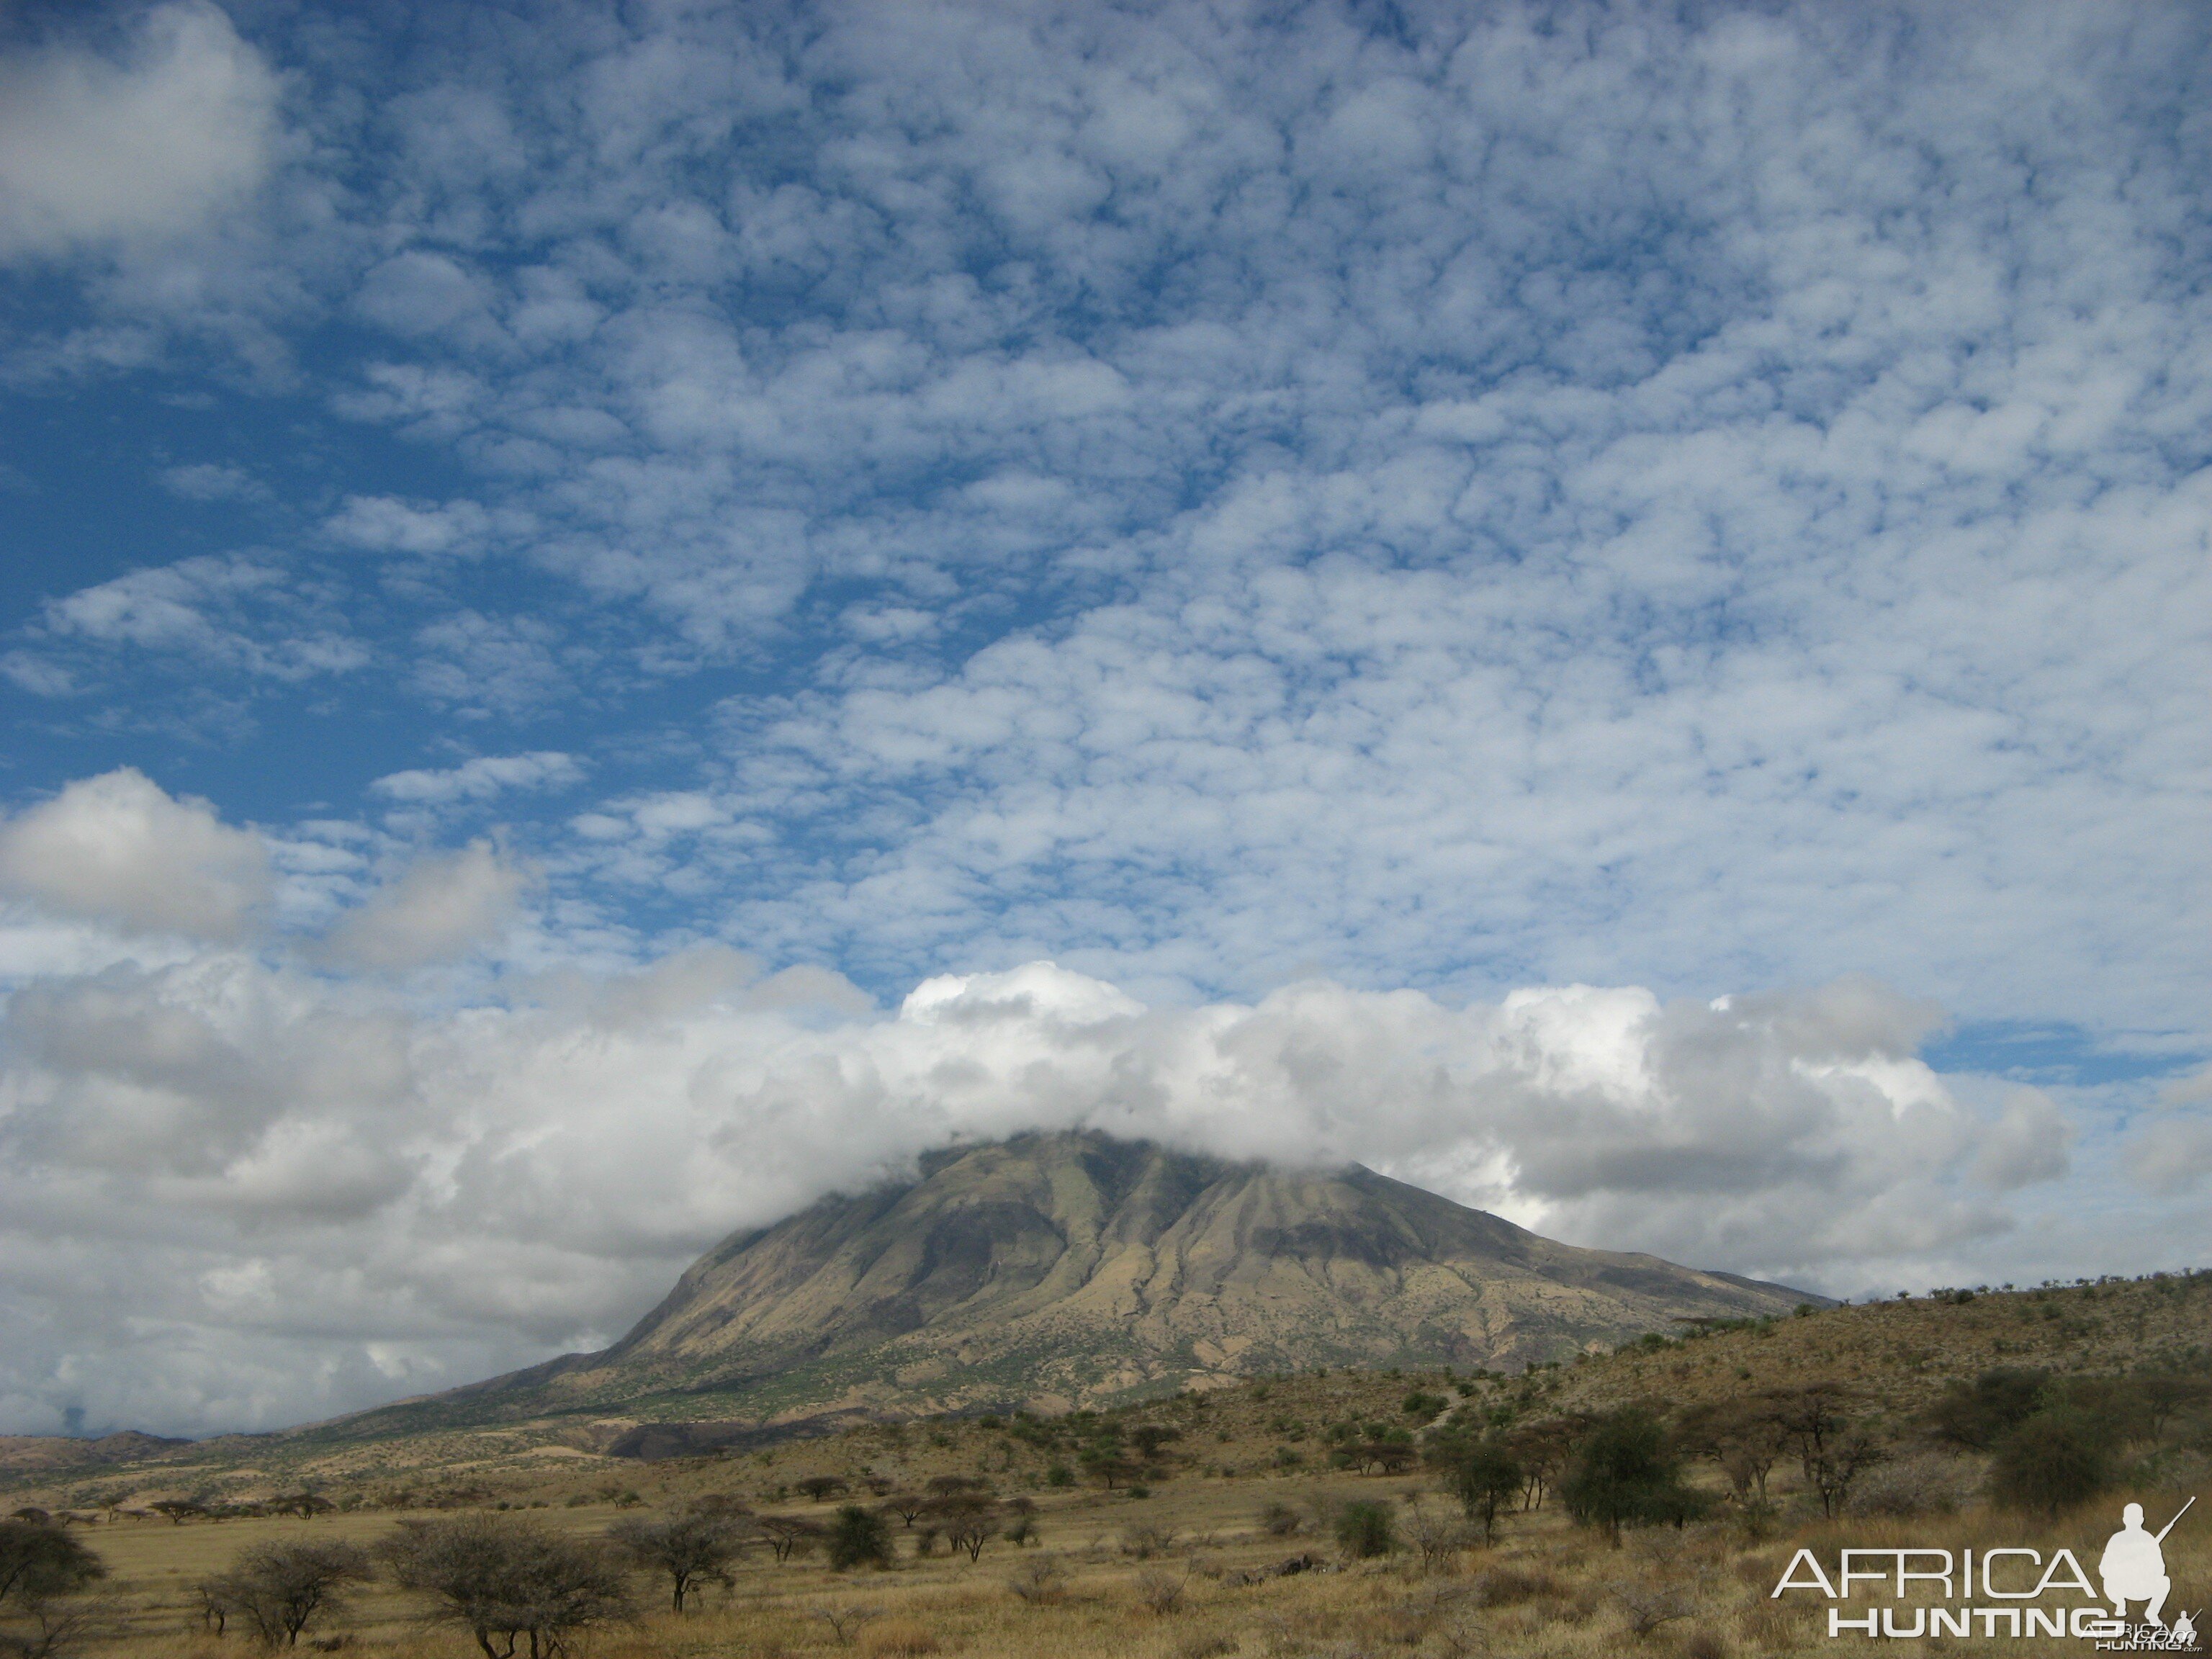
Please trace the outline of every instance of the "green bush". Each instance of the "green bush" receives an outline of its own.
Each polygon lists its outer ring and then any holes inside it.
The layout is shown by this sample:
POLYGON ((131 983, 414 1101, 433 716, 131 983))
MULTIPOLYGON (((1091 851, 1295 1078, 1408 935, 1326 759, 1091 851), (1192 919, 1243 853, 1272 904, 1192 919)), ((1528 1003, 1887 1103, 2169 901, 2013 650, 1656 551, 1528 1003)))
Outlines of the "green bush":
POLYGON ((2046 1371, 2002 1366, 1984 1372, 1970 1382, 1954 1383, 1929 1411, 1929 1421, 1939 1437, 1974 1450, 1990 1450, 2039 1409, 2050 1379, 2046 1371))
POLYGON ((1387 1555, 1396 1547, 1394 1518, 1389 1505, 1379 1501, 1362 1499, 1346 1503, 1338 1513, 1334 1528, 1337 1540, 1346 1553, 1359 1559, 1387 1555))
POLYGON ((1445 1410, 1449 1402, 1443 1396, 1417 1389, 1406 1395, 1401 1407, 1404 1414, 1421 1424, 1431 1422, 1445 1410))
POLYGON ((1623 1527, 1666 1522, 1679 1525, 1703 1512, 1706 1500, 1682 1482, 1679 1464, 1657 1420, 1644 1409, 1629 1406, 1601 1418, 1577 1448, 1572 1467, 1560 1492, 1576 1522, 1601 1528, 1616 1545, 1623 1527))
POLYGON ((2061 1406, 2038 1410, 1999 1441, 1990 1477, 1991 1490, 1998 1500, 2014 1508, 2039 1511, 2054 1519, 2061 1511, 2096 1496, 2110 1485, 2112 1448, 2108 1433, 2101 1425, 2080 1412, 2061 1406))
POLYGON ((889 1566, 892 1560, 892 1544, 888 1525, 881 1515, 860 1504, 849 1504, 839 1508, 827 1535, 827 1559, 832 1570, 842 1571, 860 1565, 889 1566))

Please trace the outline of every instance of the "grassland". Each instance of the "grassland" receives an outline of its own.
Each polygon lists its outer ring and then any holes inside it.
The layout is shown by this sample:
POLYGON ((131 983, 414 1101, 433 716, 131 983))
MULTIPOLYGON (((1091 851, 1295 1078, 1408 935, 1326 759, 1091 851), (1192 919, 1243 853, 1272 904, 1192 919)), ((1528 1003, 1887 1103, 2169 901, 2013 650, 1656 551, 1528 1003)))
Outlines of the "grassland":
MULTIPOLYGON (((2068 1376, 2205 1375, 2212 1341, 2212 1277, 2197 1276, 1886 1303, 1716 1329, 1514 1376, 1306 1372, 1073 1419, 962 1418, 879 1424, 720 1456, 643 1463, 589 1451, 572 1423, 336 1448, 303 1437, 210 1448, 123 1468, 21 1471, 8 1503, 76 1511, 110 1570, 105 1632, 85 1650, 125 1659, 216 1659, 242 1648, 199 1633, 194 1587, 250 1544, 290 1536, 374 1540, 406 1519, 501 1508, 577 1535, 599 1536, 618 1516, 672 1510, 708 1494, 824 1522, 847 1498, 962 1474, 1034 1505, 1037 1543, 990 1542, 972 1562, 898 1528, 896 1566, 833 1574, 817 1553, 780 1563, 756 1549, 689 1614, 650 1613, 586 1638, 590 1659, 885 1654, 1115 1656, 1572 1656, 1633 1653, 1688 1659, 1831 1650, 1818 1600, 1768 1595, 1795 1550, 1864 1547, 2068 1546, 2093 1565, 2123 1496, 2142 1501, 2159 1522, 2191 1494, 2212 1500, 2212 1427, 2185 1414, 2122 1459, 2123 1490, 2057 1518, 2006 1512, 1984 1498, 1987 1456, 1931 1436, 1927 1413, 1946 1388, 1999 1365, 2068 1376), (1788 1460, 1776 1468, 1769 1510, 1747 1514, 1709 1463, 1690 1468, 1717 1502, 1711 1520, 1626 1532, 1620 1547, 1568 1520, 1557 1498, 1503 1515, 1494 1543, 1463 1535, 1424 1553, 1410 1534, 1442 1532, 1457 1514, 1424 1473, 1361 1474, 1331 1464, 1331 1449, 1356 1425, 1410 1425, 1409 1394, 1450 1402, 1443 1422, 1530 1424, 1644 1401, 1671 1414, 1816 1382, 1837 1385, 1851 1421, 1885 1452, 1837 1519, 1826 1519, 1788 1460), (313 1520, 255 1516, 183 1523, 127 1515, 167 1496, 237 1504, 305 1486, 340 1507, 313 1520), (1136 1494, 1085 1479, 1079 1449, 1106 1429, 1170 1435, 1136 1494), (1359 1498, 1389 1505, 1402 1547, 1374 1560, 1347 1556, 1327 1517, 1359 1498), (851 1492, 810 1502, 801 1482, 843 1480, 851 1492)), ((309 1636, 374 1659, 459 1659, 475 1650, 460 1634, 422 1625, 417 1603, 382 1583, 309 1636)), ((2212 1501, 2166 1542, 2177 1611, 2212 1605, 2212 1501)), ((1915 1653, 2088 1652, 2087 1643, 1997 1637, 1884 1643, 1915 1653)))

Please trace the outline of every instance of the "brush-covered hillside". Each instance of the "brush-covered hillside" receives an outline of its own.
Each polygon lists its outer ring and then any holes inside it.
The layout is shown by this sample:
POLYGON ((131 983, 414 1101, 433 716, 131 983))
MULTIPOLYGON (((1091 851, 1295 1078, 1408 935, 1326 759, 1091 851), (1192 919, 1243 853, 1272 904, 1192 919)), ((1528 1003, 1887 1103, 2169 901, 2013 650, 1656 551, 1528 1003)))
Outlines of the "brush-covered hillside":
POLYGON ((1929 1412, 1947 1394, 1993 1370, 2071 1378, 2149 1375, 2212 1380, 2212 1273, 2009 1291, 1968 1292, 1677 1326, 1678 1336, 1640 1335, 1604 1352, 1522 1370, 1316 1367, 1063 1413, 965 1412, 835 1426, 820 1423, 713 1447, 634 1415, 549 1417, 514 1424, 436 1427, 374 1439, 306 1431, 156 1447, 134 1462, 59 1462, 48 1441, 36 1456, 0 1462, 0 1487, 21 1501, 61 1508, 130 1508, 165 1498, 248 1503, 308 1489, 351 1507, 484 1500, 562 1505, 637 1492, 651 1502, 738 1484, 769 1490, 819 1475, 861 1484, 881 1465, 913 1481, 981 1472, 1013 1486, 1045 1490, 1055 1465, 1088 1482, 1080 1455, 1109 1425, 1123 1441, 1146 1429, 1171 1431, 1160 1468, 1170 1479, 1286 1480, 1329 1471, 1358 1446, 1441 1422, 1571 1422, 1626 1403, 1649 1402, 1670 1417, 1818 1383, 1842 1390, 1851 1419, 1902 1446, 1920 1443, 1929 1412))

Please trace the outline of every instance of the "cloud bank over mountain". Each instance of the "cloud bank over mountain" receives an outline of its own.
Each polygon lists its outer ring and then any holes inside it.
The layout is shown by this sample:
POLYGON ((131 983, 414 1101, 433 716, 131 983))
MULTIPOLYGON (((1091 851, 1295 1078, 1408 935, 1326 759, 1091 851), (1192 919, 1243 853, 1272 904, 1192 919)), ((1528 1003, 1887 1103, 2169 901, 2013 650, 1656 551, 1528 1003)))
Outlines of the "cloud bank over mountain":
MULTIPOLYGON (((313 934, 270 927, 244 943, 106 930, 105 962, 36 975, 15 993, 0 1028, 0 1205, 8 1243, 0 1292, 30 1336, 0 1361, 0 1398, 15 1420, 81 1405, 94 1420, 278 1423, 611 1337, 714 1237, 911 1170, 915 1153, 957 1141, 1080 1125, 1233 1158, 1329 1165, 1358 1160, 1556 1235, 1841 1290, 1974 1257, 2014 1224, 2006 1194, 2066 1176, 2074 1129, 2046 1094, 1967 1103, 1917 1056, 1943 1014, 1871 981, 1671 1005, 1640 988, 1545 987, 1455 1007, 1418 991, 1364 992, 1316 979, 1252 1001, 1151 1008, 1109 983, 1047 963, 926 981, 889 1011, 823 970, 771 972, 728 948, 701 945, 613 975, 528 969, 523 885, 483 843, 397 872, 313 934), (485 919, 487 892, 507 907, 507 927, 447 933, 485 919), (451 963, 473 944, 481 977, 457 981, 451 963)), ((177 818, 176 887, 220 882, 254 837, 125 775, 88 781, 3 831, 25 890, 68 898, 150 818, 177 818)))

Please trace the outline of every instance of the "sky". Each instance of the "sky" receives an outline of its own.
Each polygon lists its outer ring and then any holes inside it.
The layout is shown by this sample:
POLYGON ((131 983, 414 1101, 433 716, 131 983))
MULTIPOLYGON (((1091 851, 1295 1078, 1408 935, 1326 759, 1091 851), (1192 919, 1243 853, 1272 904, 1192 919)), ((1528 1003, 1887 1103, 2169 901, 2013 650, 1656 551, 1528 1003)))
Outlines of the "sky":
POLYGON ((618 1336, 702 1248, 959 1139, 1083 1125, 1238 1158, 1365 1163, 1559 1237, 1852 1295, 2198 1266, 2212 1221, 2212 18, 2199 6, 680 3, 165 3, 0 8, 0 1431, 268 1429, 455 1384, 618 1336))

